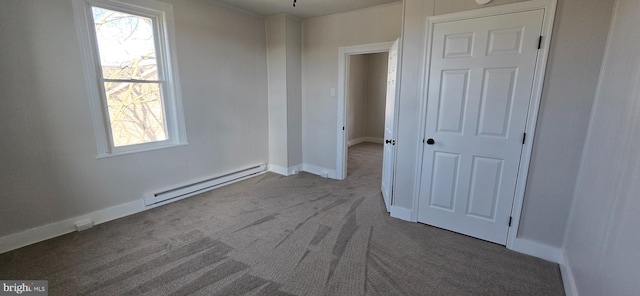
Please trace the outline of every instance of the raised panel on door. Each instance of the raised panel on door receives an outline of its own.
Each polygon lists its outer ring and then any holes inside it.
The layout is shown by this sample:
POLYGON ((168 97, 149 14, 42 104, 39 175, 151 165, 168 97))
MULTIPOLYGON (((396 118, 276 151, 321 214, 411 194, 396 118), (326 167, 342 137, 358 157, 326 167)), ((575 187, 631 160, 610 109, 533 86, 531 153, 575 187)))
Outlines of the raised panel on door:
POLYGON ((517 76, 518 68, 505 68, 485 69, 484 75, 483 90, 481 97, 481 103, 478 117, 479 121, 477 125, 477 135, 481 136, 506 137, 509 126, 509 121, 511 117, 511 109, 514 97, 515 83, 517 76))
POLYGON ((468 87, 468 82, 470 71, 468 68, 461 70, 448 70, 442 71, 440 93, 438 104, 437 122, 436 131, 461 134, 464 120, 464 112, 467 99, 468 87))
POLYGON ((471 176, 469 196, 467 204, 466 215, 490 221, 495 221, 496 208, 500 186, 502 180, 503 164, 503 160, 491 158, 474 156, 472 160, 471 176))
POLYGON ((520 27, 510 28, 505 29, 489 30, 489 38, 488 42, 487 55, 497 55, 520 54, 522 51, 522 36, 524 31, 524 27, 520 27))
POLYGON ((428 206, 454 212, 454 206, 456 195, 459 161, 460 155, 451 153, 435 152, 434 155, 434 161, 432 173, 430 201, 428 206))
POLYGON ((537 43, 542 28, 543 10, 530 11, 437 24, 433 26, 427 85, 425 139, 433 139, 433 145, 424 144, 419 196, 418 221, 505 245, 508 229, 508 222, 513 201, 522 147, 522 135, 526 124, 538 52, 537 43))
POLYGON ((445 35, 444 42, 443 58, 455 58, 470 57, 472 54, 473 45, 474 37, 474 33, 465 33, 445 35))

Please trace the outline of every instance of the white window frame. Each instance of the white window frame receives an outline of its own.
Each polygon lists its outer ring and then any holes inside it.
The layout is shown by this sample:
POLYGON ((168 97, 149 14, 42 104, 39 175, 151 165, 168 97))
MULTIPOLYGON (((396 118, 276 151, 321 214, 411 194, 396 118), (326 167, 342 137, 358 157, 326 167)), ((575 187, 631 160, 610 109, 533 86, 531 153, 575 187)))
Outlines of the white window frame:
POLYGON ((101 158, 180 146, 188 144, 186 134, 177 64, 175 44, 175 28, 172 5, 152 0, 73 0, 76 27, 80 44, 81 54, 87 86, 98 153, 97 158, 101 158), (108 110, 102 78, 102 72, 93 22, 92 6, 123 12, 150 18, 154 20, 154 33, 159 80, 163 81, 161 87, 167 140, 115 147, 108 115, 108 110))

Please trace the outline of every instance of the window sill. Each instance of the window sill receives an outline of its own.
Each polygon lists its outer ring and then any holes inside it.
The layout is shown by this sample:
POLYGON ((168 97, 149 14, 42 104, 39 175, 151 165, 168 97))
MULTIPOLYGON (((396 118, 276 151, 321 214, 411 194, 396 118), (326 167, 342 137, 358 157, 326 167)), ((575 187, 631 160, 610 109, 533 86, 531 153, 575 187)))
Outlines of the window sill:
POLYGON ((101 159, 114 157, 133 154, 158 150, 186 146, 190 143, 187 142, 184 142, 180 143, 173 143, 159 146, 149 147, 138 149, 127 151, 122 151, 111 153, 101 153, 96 156, 96 159, 101 159))

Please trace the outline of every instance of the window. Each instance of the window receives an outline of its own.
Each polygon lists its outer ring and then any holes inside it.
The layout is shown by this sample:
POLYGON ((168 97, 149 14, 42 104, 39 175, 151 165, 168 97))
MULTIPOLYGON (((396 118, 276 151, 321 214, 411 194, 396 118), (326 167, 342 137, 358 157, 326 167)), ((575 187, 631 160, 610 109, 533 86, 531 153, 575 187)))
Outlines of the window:
POLYGON ((93 113, 99 156, 118 155, 186 144, 184 125, 179 90, 179 84, 174 53, 172 6, 151 0, 74 0, 78 30, 84 56, 84 66, 89 78, 88 85, 93 113))

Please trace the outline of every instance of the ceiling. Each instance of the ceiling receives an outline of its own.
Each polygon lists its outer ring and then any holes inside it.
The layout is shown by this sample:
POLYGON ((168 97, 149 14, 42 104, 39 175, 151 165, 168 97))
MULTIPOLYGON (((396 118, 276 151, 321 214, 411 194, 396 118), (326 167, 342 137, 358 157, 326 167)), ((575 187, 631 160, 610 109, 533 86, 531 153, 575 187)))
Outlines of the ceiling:
POLYGON ((263 15, 270 15, 282 13, 286 13, 303 19, 306 18, 325 15, 369 7, 395 2, 399 0, 297 0, 296 8, 292 6, 294 0, 216 0, 231 6, 246 10, 263 15))

